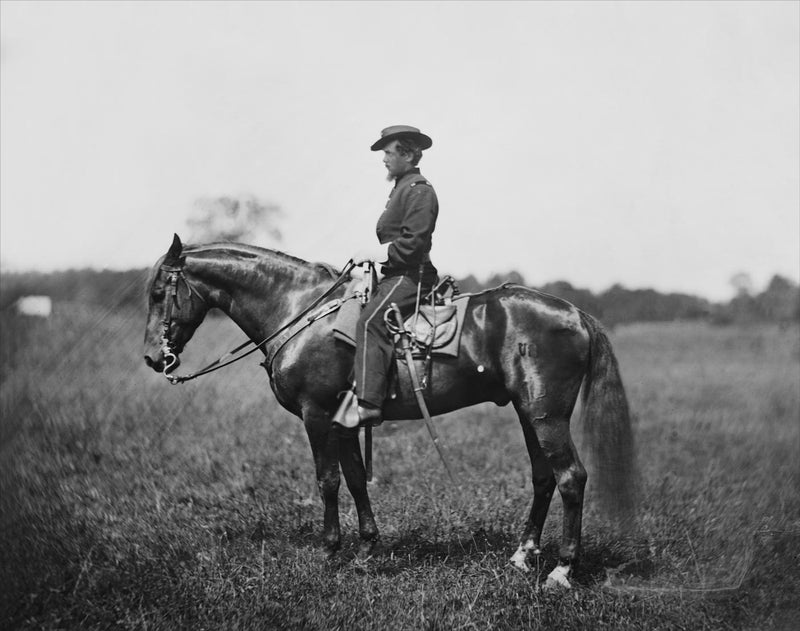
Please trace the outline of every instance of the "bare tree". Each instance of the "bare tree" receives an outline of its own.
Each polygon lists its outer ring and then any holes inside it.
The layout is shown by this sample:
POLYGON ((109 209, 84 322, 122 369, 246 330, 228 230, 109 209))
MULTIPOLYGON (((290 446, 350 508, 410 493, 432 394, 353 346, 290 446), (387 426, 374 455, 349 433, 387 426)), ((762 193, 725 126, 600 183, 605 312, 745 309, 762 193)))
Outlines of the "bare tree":
POLYGON ((265 245, 281 241, 282 236, 276 224, 283 213, 278 205, 260 200, 252 195, 243 195, 236 197, 229 196, 200 198, 195 202, 193 212, 186 221, 190 232, 189 239, 194 242, 226 241, 251 243, 257 245, 265 245))
POLYGON ((745 272, 739 272, 734 274, 730 280, 731 284, 737 292, 737 296, 750 296, 753 292, 753 282, 751 276, 745 272))

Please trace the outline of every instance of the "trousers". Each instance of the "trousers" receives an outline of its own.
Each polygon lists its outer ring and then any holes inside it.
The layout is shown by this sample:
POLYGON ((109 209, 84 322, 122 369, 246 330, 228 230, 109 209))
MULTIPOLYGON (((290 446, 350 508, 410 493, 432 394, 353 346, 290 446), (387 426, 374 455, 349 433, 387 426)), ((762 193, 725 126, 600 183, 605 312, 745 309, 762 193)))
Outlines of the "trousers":
MULTIPOLYGON (((393 343, 384 321, 384 314, 392 303, 396 303, 404 318, 412 313, 416 305, 418 287, 417 282, 408 276, 383 277, 374 289, 372 297, 362 310, 356 329, 355 381, 358 400, 382 409, 387 393, 389 376, 394 356, 393 343)), ((426 295, 432 286, 425 282, 422 288, 422 296, 426 295)))

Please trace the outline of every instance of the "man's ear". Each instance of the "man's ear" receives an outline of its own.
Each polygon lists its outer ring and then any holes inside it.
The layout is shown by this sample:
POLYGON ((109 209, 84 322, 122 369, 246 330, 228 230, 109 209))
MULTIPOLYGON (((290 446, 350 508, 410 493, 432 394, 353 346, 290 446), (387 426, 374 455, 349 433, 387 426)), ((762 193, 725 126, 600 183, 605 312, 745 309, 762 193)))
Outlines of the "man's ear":
POLYGON ((175 266, 180 265, 183 263, 185 257, 181 257, 183 246, 180 237, 176 234, 174 234, 173 241, 168 251, 164 260, 164 264, 175 266))

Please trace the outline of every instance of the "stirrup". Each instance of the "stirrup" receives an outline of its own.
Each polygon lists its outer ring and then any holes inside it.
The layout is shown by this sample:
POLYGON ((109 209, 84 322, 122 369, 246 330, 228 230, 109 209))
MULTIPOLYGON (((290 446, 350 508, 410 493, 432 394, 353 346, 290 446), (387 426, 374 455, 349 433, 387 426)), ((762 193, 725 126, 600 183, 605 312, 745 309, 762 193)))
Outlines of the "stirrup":
POLYGON ((368 426, 373 427, 380 425, 383 421, 382 414, 382 410, 378 408, 368 408, 354 403, 350 405, 340 422, 341 425, 347 428, 364 427, 368 426))
POLYGON ((353 428, 361 426, 375 426, 380 425, 383 421, 381 408, 367 408, 358 404, 354 391, 350 390, 346 394, 332 421, 346 428, 353 428))

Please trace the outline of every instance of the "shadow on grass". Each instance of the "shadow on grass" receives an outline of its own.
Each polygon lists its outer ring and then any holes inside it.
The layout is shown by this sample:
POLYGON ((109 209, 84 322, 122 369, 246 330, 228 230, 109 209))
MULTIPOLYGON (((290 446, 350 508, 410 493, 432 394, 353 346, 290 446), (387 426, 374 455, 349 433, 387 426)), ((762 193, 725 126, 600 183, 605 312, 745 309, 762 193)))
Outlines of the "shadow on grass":
MULTIPOLYGON (((381 576, 392 577, 422 568, 441 567, 456 569, 478 565, 485 571, 504 569, 515 570, 509 561, 519 543, 517 537, 505 531, 480 529, 471 535, 431 540, 430 533, 414 530, 395 536, 382 537, 366 564, 369 571, 381 576)), ((584 551, 574 569, 573 579, 576 585, 588 586, 602 583, 606 578, 607 570, 627 563, 627 571, 638 575, 642 578, 650 577, 656 568, 649 559, 637 559, 636 551, 631 547, 626 550, 621 546, 616 550, 593 546, 584 551)), ((357 558, 358 539, 354 537, 347 540, 342 549, 329 560, 329 567, 335 571, 347 569, 352 565, 360 563, 357 558)), ((548 573, 558 563, 559 543, 551 542, 543 546, 537 564, 536 557, 529 557, 530 570, 548 573)))

